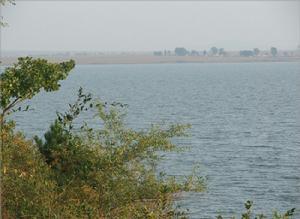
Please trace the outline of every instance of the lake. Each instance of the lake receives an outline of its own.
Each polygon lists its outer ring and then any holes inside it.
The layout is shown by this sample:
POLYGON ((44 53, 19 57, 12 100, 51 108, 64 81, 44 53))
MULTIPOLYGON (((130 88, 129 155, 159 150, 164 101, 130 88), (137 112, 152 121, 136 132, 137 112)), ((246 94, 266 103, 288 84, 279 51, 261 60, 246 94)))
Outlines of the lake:
MULTIPOLYGON (((300 63, 237 63, 215 64, 176 64, 144 64, 112 65, 78 65, 70 75, 68 79, 62 82, 62 86, 59 91, 51 93, 41 93, 30 101, 33 111, 15 114, 18 129, 25 130, 29 137, 34 134, 42 135, 47 129, 49 124, 55 117, 55 111, 63 111, 76 99, 76 91, 81 86, 104 101, 116 101, 128 104, 128 116, 126 120, 128 125, 136 129, 143 129, 154 123, 166 124, 173 123, 188 123, 193 126, 189 131, 190 137, 182 139, 176 139, 177 143, 190 148, 182 153, 172 153, 166 154, 161 166, 169 175, 186 175, 191 173, 194 166, 200 166, 199 173, 207 178, 207 190, 203 193, 185 193, 179 202, 183 208, 190 208, 191 218, 214 218, 220 213, 228 216, 240 212, 243 208, 243 203, 249 199, 254 201, 255 208, 259 213, 263 210, 270 214, 275 209, 283 211, 300 205, 300 67, 300 63)), ((86 118, 89 122, 94 123, 86 118)))

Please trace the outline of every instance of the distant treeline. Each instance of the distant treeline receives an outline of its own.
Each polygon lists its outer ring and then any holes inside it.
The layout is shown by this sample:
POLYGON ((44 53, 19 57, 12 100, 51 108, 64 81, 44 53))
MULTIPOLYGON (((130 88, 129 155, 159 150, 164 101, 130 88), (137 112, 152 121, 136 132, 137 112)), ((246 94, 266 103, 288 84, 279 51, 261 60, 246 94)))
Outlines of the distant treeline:
MULTIPOLYGON (((278 55, 278 51, 276 47, 271 47, 269 51, 262 51, 258 48, 255 48, 251 50, 242 50, 238 52, 228 52, 223 48, 212 47, 208 50, 199 51, 195 50, 187 50, 186 48, 182 47, 176 47, 173 51, 169 50, 155 51, 153 53, 154 56, 234 56, 248 57, 261 56, 272 56, 274 57, 278 55)), ((284 52, 280 55, 287 56, 293 56, 293 52, 284 52)))

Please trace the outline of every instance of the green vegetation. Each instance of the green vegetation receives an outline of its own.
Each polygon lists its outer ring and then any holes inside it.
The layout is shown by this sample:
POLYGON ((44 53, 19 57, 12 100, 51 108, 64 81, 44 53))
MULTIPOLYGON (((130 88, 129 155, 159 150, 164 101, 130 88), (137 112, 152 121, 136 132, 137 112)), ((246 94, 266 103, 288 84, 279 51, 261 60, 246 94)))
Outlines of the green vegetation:
POLYGON ((255 52, 251 50, 244 50, 240 51, 240 56, 246 57, 250 57, 254 56, 255 52))
MULTIPOLYGON (((242 214, 240 218, 243 219, 267 219, 267 217, 263 214, 257 214, 253 213, 251 209, 253 205, 253 202, 248 200, 248 201, 244 204, 246 212, 242 214)), ((289 210, 283 214, 281 214, 276 211, 273 214, 272 219, 289 219, 294 215, 295 209, 295 208, 289 210)), ((219 219, 225 219, 220 215, 216 218, 219 219)), ((231 219, 236 219, 236 217, 231 217, 231 219)))
POLYGON ((59 113, 56 120, 51 124, 43 139, 36 137, 32 140, 26 140, 23 134, 15 131, 13 121, 7 121, 7 115, 19 110, 27 110, 19 106, 24 100, 29 99, 42 90, 53 91, 59 88, 59 81, 65 79, 74 66, 74 61, 65 62, 58 64, 49 63, 44 59, 20 58, 17 64, 6 69, 0 77, 1 95, 1 132, 2 160, 1 166, 2 174, 1 195, 2 218, 163 218, 184 217, 184 213, 174 207, 174 195, 184 191, 203 191, 203 178, 192 175, 184 179, 169 178, 163 173, 157 174, 156 166, 161 156, 156 152, 176 150, 177 146, 170 141, 174 137, 185 136, 186 125, 173 125, 166 127, 153 126, 145 131, 134 131, 123 124, 124 115, 121 104, 105 104, 93 101, 92 96, 79 89, 77 102, 70 104, 67 113, 59 113), (85 124, 75 131, 73 127, 73 122, 82 112, 87 110, 96 111, 99 124, 99 129, 91 129, 85 124))
POLYGON ((254 48, 253 50, 254 56, 258 56, 260 54, 260 50, 258 48, 254 48))
POLYGON ((189 51, 182 47, 176 47, 174 51, 176 56, 184 56, 188 55, 189 51))
MULTIPOLYGON (((6 69, 0 76, 0 140, 1 144, 0 157, 0 196, 1 218, 5 219, 12 218, 140 218, 186 218, 187 214, 174 206, 176 195, 183 191, 192 191, 199 192, 204 189, 204 180, 195 174, 182 179, 167 177, 165 173, 157 174, 156 167, 160 158, 159 152, 176 150, 178 147, 171 141, 173 137, 181 137, 186 135, 186 129, 190 126, 180 125, 172 125, 166 128, 152 125, 147 131, 135 131, 125 126, 123 120, 125 115, 122 111, 122 104, 110 104, 93 101, 91 94, 84 94, 80 87, 77 101, 73 104, 69 104, 69 110, 65 113, 58 113, 55 121, 51 124, 43 139, 36 136, 30 140, 26 139, 24 134, 16 131, 14 121, 8 121, 6 116, 17 111, 28 110, 28 106, 23 108, 19 105, 26 100, 30 99, 42 90, 49 92, 58 90, 60 86, 59 81, 66 78, 75 65, 73 60, 56 64, 43 59, 33 59, 28 57, 18 59, 18 63, 6 69), (84 124, 78 129, 74 131, 73 122, 82 111, 96 109, 99 128, 93 129, 84 124)), ((248 200, 245 204, 246 212, 242 214, 241 219, 262 219, 267 217, 261 214, 256 216, 251 212, 252 202, 248 200)), ((291 209, 284 214, 274 213, 273 219, 289 219, 294 213, 295 209, 291 209)), ((175 49, 175 54, 179 56, 190 54, 186 49, 181 47, 175 49)), ((218 49, 212 46, 211 51, 213 55, 225 55, 224 48, 218 49)), ((14 5, 14 0, 0 0, 0 7, 8 2, 14 5)), ((277 56, 277 49, 272 46, 271 51, 272 56, 277 56)), ((0 27, 7 25, 0 16, 0 27)), ((171 51, 164 50, 164 55, 171 55, 171 51)), ((254 48, 254 54, 258 56, 259 50, 254 48)), ((199 55, 198 51, 192 51, 191 55, 199 55)), ((153 55, 162 55, 161 51, 153 55)), ((224 219, 221 215, 216 219, 224 219)), ((204 56, 208 53, 204 51, 204 56)))
POLYGON ((218 48, 214 46, 214 48, 213 46, 210 50, 212 55, 217 55, 218 51, 218 48))
POLYGON ((277 54, 278 52, 276 47, 271 47, 270 52, 272 55, 273 56, 277 56, 277 54))
MULTIPOLYGON (((0 7, 4 6, 6 3, 11 3, 9 4, 15 5, 15 1, 13 0, 0 0, 0 7)), ((0 16, 0 28, 8 25, 4 20, 2 16, 0 16)))
MULTIPOLYGON (((93 100, 91 93, 86 95, 80 87, 76 102, 69 105, 68 111, 64 113, 57 113, 57 117, 50 126, 43 139, 37 136, 30 140, 26 139, 24 134, 16 131, 14 121, 9 121, 7 116, 14 112, 29 109, 20 106, 24 101, 31 98, 42 90, 49 92, 58 90, 60 86, 59 81, 66 78, 75 65, 73 60, 57 64, 49 62, 43 59, 33 59, 29 57, 19 58, 18 63, 8 68, 0 75, 1 142, 1 218, 186 218, 187 214, 175 206, 176 197, 183 191, 192 191, 199 192, 204 189, 204 180, 195 174, 182 178, 167 177, 165 173, 157 173, 156 168, 160 159, 159 152, 173 151, 179 149, 172 141, 172 137, 181 137, 186 136, 187 125, 171 125, 167 127, 151 126, 148 130, 136 131, 125 126, 124 121, 123 105, 118 103, 109 104, 93 100), (76 128, 74 122, 84 110, 96 115, 99 126, 93 129, 86 124, 76 128)), ((294 209, 283 215, 274 214, 274 219, 285 219, 292 216, 294 209)), ((246 205, 247 211, 241 219, 250 219, 251 214, 250 210, 252 203, 246 205)))

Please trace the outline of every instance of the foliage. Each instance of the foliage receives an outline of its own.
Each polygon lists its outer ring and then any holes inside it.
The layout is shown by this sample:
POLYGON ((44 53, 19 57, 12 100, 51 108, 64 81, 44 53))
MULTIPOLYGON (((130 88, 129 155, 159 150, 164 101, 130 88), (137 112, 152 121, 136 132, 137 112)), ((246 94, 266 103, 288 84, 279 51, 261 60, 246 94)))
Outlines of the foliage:
POLYGON ((174 207, 175 194, 185 191, 201 191, 203 187, 203 179, 195 175, 190 176, 185 179, 179 179, 181 184, 173 177, 168 177, 163 173, 157 175, 156 166, 160 158, 158 152, 175 150, 176 146, 170 141, 174 137, 184 136, 187 126, 181 125, 172 125, 168 127, 153 126, 143 131, 135 131, 126 127, 123 121, 125 114, 121 112, 124 106, 116 103, 110 104, 92 101, 91 94, 85 94, 79 88, 78 99, 74 104, 70 104, 69 110, 65 113, 58 113, 56 119, 45 134, 43 138, 35 137, 34 141, 26 140, 22 133, 15 132, 13 122, 6 121, 4 117, 15 110, 22 101, 31 98, 43 89, 47 91, 53 91, 59 89, 59 81, 65 78, 74 66, 74 61, 64 62, 59 64, 49 63, 45 59, 19 58, 18 63, 6 69, 0 77, 2 121, 1 125, 2 159, 1 170, 3 175, 1 196, 2 218, 133 218, 163 218, 184 217, 185 214, 174 207), (99 128, 94 130, 83 124, 79 130, 74 129, 73 121, 79 116, 81 111, 96 110, 99 121, 99 128))
POLYGON ((192 50, 190 53, 191 56, 199 56, 199 52, 195 50, 192 50))
POLYGON ((68 74, 75 66, 75 62, 71 60, 67 62, 63 62, 58 64, 54 63, 50 63, 44 59, 33 59, 30 57, 25 57, 23 58, 18 58, 18 63, 12 66, 5 69, 4 73, 0 75, 0 106, 2 110, 2 116, 4 116, 16 105, 26 99, 30 99, 39 92, 43 88, 47 92, 58 90, 60 86, 58 82, 66 78, 68 74))
MULTIPOLYGON (((18 63, 6 69, 0 76, 0 112, 1 162, 1 218, 186 218, 186 214, 174 207, 175 194, 185 191, 202 191, 204 187, 203 179, 195 175, 188 176, 181 184, 173 177, 166 177, 164 173, 157 174, 155 168, 159 159, 158 152, 174 150, 176 146, 170 141, 174 137, 184 136, 187 126, 179 125, 173 125, 167 128, 153 126, 148 130, 138 132, 126 127, 123 121, 124 114, 119 111, 118 104, 110 106, 99 102, 97 104, 91 103, 91 94, 82 94, 82 89, 79 90, 78 99, 65 114, 59 114, 42 139, 36 136, 33 141, 25 139, 23 134, 14 130, 14 122, 7 122, 4 117, 10 113, 23 109, 15 107, 23 101, 31 98, 43 89, 47 92, 58 90, 60 86, 59 81, 65 79, 75 65, 73 60, 59 64, 51 63, 43 59, 33 59, 29 57, 18 58, 18 63), (83 110, 87 110, 96 106, 100 129, 94 130, 84 124, 78 132, 73 130, 73 122, 83 110)), ((284 214, 274 213, 273 219, 286 219, 293 215, 295 209, 291 209, 284 214)), ((247 211, 242 215, 242 219, 250 219, 252 215, 250 209, 253 203, 248 201, 245 205, 247 211)), ((175 48, 176 55, 184 56, 190 53, 184 48, 175 48)), ((0 0, 0 6, 8 2, 14 4, 14 0, 0 0)), ((213 55, 217 55, 218 49, 214 46, 211 50, 213 55)), ((274 57, 277 53, 277 49, 272 47, 271 52, 274 57)), ((7 25, 0 16, 0 27, 7 25)), ((224 49, 220 49, 218 54, 225 55, 224 49)), ((255 218, 264 219, 264 215, 259 215, 255 218)), ((193 55, 199 55, 194 50, 193 55)), ((217 218, 222 219, 222 215, 217 218)))
POLYGON ((278 52, 277 53, 277 48, 273 47, 271 47, 270 51, 272 55, 272 56, 276 56, 278 52))
POLYGON ((2 213, 2 218, 20 218, 22 217, 31 218, 35 217, 40 218, 46 217, 52 210, 52 206, 55 193, 55 182, 51 178, 51 173, 49 167, 44 162, 40 154, 33 145, 31 141, 25 140, 23 135, 19 133, 14 133, 12 128, 6 127, 5 135, 3 140, 5 143, 2 153, 3 158, 1 161, 3 162, 1 172, 2 177, 1 188, 2 192, 1 195, 2 201, 1 205, 2 213))
POLYGON ((162 173, 158 178, 155 170, 156 162, 160 159, 155 152, 172 150, 177 147, 171 142, 171 137, 182 136, 186 127, 177 124, 166 129, 154 126, 147 131, 135 131, 126 127, 123 122, 123 115, 118 107, 100 103, 95 104, 100 125, 99 129, 94 130, 83 125, 80 132, 73 132, 71 122, 77 116, 73 114, 87 108, 92 105, 84 100, 90 95, 84 95, 79 92, 79 98, 68 113, 59 115, 58 119, 51 125, 50 129, 45 135, 45 141, 36 137, 36 141, 41 153, 54 172, 56 181, 65 193, 63 200, 78 199, 78 205, 86 204, 81 212, 77 212, 76 217, 81 217, 88 213, 92 218, 100 214, 104 217, 116 217, 121 214, 125 218, 144 218, 173 217, 176 213, 173 208, 173 194, 182 191, 199 191, 203 190, 202 178, 195 177, 189 178, 181 184, 177 183, 174 178, 163 177, 162 173), (79 184, 84 190, 77 189, 79 184))
POLYGON ((177 47, 177 49, 176 47, 174 51, 176 56, 185 56, 189 53, 188 50, 182 47, 177 47))
POLYGON ((240 51, 240 56, 248 57, 253 56, 254 56, 254 51, 250 50, 244 50, 240 51))
POLYGON ((258 56, 260 52, 261 51, 257 48, 254 48, 253 50, 254 56, 258 56))
MULTIPOLYGON (((15 5, 15 0, 0 0, 0 7, 4 6, 6 3, 11 3, 9 4, 15 5)), ((0 28, 8 25, 7 24, 6 21, 5 23, 2 16, 0 16, 0 28)))
POLYGON ((153 54, 155 56, 162 56, 163 55, 162 51, 154 51, 153 54))
MULTIPOLYGON (((267 219, 267 217, 263 214, 254 214, 251 209, 253 205, 253 201, 249 201, 249 200, 245 202, 244 206, 246 211, 241 215, 241 219, 267 219)), ((293 208, 282 214, 281 214, 276 211, 273 214, 272 219, 291 219, 294 214, 295 210, 295 208, 293 208)), ((220 215, 216 217, 218 218, 216 219, 222 219, 224 218, 220 215)), ((235 219, 237 217, 231 217, 231 219, 235 219)))
POLYGON ((224 48, 222 48, 218 49, 219 56, 220 55, 222 56, 226 54, 225 50, 224 49, 224 48))
POLYGON ((13 0, 0 0, 0 5, 4 6, 7 2, 12 4, 15 5, 15 1, 13 0))
POLYGON ((217 55, 218 51, 218 48, 216 47, 212 47, 210 50, 212 55, 217 55))
POLYGON ((50 181, 51 173, 49 168, 43 160, 40 153, 32 143, 24 138, 22 134, 18 133, 14 133, 14 123, 5 121, 5 116, 17 110, 21 110, 21 107, 16 108, 18 104, 27 99, 30 99, 42 89, 49 91, 53 91, 59 88, 59 80, 65 79, 69 72, 75 66, 72 60, 58 64, 50 63, 43 59, 33 59, 29 57, 18 58, 18 63, 10 67, 6 68, 0 76, 0 106, 1 112, 0 116, 1 152, 1 171, 2 175, 1 180, 1 205, 3 217, 11 217, 12 213, 16 217, 27 216, 42 217, 46 212, 51 211, 50 203, 52 202, 52 197, 55 182, 50 181))
MULTIPOLYGON (((147 129, 139 131, 128 128, 124 122, 124 105, 117 103, 108 104, 93 100, 92 95, 83 93, 82 88, 79 89, 78 97, 74 104, 69 104, 69 110, 64 113, 57 113, 57 117, 42 138, 36 136, 33 140, 27 140, 22 133, 15 131, 13 121, 6 121, 4 116, 18 109, 18 104, 27 99, 31 98, 43 89, 47 91, 53 91, 59 89, 59 81, 65 78, 74 66, 74 60, 58 64, 48 63, 45 59, 19 58, 18 63, 6 69, 0 77, 1 96, 0 105, 2 111, 1 118, 1 173, 2 178, 1 185, 1 218, 166 218, 186 218, 186 213, 175 207, 175 199, 184 191, 203 191, 205 183, 203 179, 195 174, 181 178, 171 177, 162 172, 158 174, 156 168, 160 158, 160 152, 174 151, 179 147, 172 142, 173 137, 181 137, 186 136, 187 125, 172 125, 165 127, 154 125, 147 129), (74 122, 83 111, 95 112, 98 123, 98 127, 93 129, 84 123, 79 127, 75 127, 74 122)), ((294 208, 283 215, 275 214, 274 219, 286 219, 293 214, 294 208)), ((246 205, 247 211, 241 219, 250 219, 252 202, 246 205)))

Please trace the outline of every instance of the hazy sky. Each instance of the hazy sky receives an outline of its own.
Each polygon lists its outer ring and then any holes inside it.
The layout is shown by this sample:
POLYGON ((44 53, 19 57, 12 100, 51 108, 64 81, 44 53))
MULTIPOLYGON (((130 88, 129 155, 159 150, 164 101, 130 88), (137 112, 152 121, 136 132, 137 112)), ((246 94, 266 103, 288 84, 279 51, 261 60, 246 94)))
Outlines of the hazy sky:
POLYGON ((9 27, 2 28, 1 37, 1 45, 3 50, 56 50, 72 51, 76 50, 119 51, 139 51, 165 49, 173 49, 178 46, 183 46, 189 49, 206 50, 213 46, 222 47, 228 50, 251 49, 257 47, 263 49, 269 49, 272 45, 282 49, 295 49, 300 42, 300 1, 288 1, 214 1, 210 2, 206 1, 195 2, 173 1, 162 2, 152 1, 131 2, 79 1, 17 1, 17 6, 6 6, 1 9, 5 21, 9 23, 9 27))

